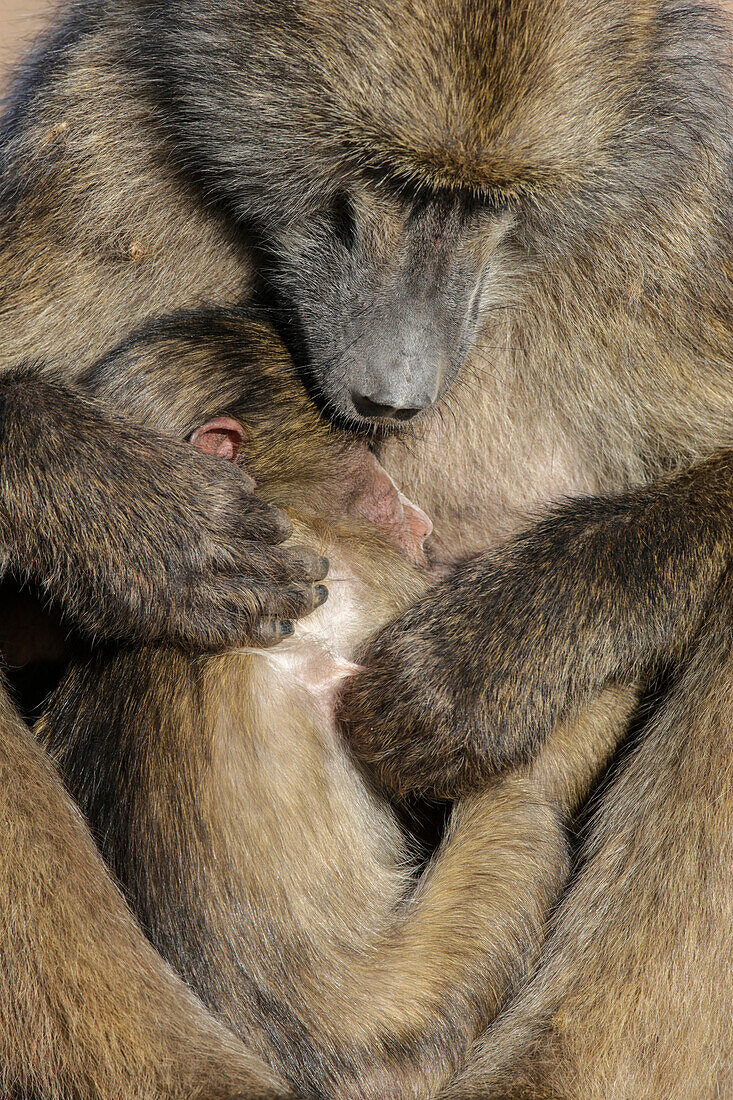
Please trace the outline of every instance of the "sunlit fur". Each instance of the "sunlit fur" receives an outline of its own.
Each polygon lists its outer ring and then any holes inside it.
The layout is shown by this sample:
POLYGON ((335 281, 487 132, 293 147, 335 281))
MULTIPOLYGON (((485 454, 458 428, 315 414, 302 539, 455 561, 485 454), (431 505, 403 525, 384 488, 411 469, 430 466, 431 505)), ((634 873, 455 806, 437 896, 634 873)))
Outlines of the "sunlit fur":
MULTIPOLYGON (((75 5, 21 77, 5 124, 0 241, 4 369, 30 364, 0 384, 0 475, 15 475, 0 512, 1 563, 39 582, 90 634, 139 637, 147 614, 156 633, 206 643, 208 621, 219 639, 237 634, 237 619, 207 583, 196 601, 198 565, 227 559, 232 523, 211 520, 188 460, 164 464, 178 487, 171 512, 161 467, 171 443, 121 426, 102 408, 67 391, 92 361, 156 314, 256 296, 286 337, 324 409, 354 423, 348 395, 382 345, 400 362, 399 310, 420 306, 426 338, 421 357, 430 383, 446 384, 438 419, 415 424, 414 443, 385 456, 389 469, 436 521, 443 561, 502 542, 556 497, 650 487, 654 502, 671 500, 664 531, 680 534, 681 558, 650 555, 648 576, 629 570, 646 595, 633 601, 607 561, 593 607, 618 612, 624 631, 604 637, 604 655, 629 641, 634 674, 643 663, 662 585, 671 642, 691 606, 700 630, 730 554, 730 472, 724 455, 692 476, 716 533, 656 480, 731 446, 731 296, 730 91, 726 43, 707 5, 691 0, 571 0, 294 4, 135 1, 75 5), (57 372, 50 392, 35 363, 57 372), (206 552, 190 552, 196 534, 206 552)), ((681 1097, 696 1075, 709 1094, 726 1089, 730 1073, 730 940, 723 920, 691 917, 719 897, 722 914, 732 895, 727 865, 690 857, 673 763, 699 779, 694 825, 706 853, 726 852, 725 798, 727 698, 715 671, 724 664, 718 649, 686 637, 712 664, 663 700, 651 731, 695 731, 680 756, 646 750, 628 761, 625 781, 604 791, 584 872, 607 906, 595 907, 580 888, 568 897, 574 930, 598 946, 595 955, 576 950, 576 938, 553 938, 549 947, 576 977, 570 1017, 585 1022, 555 1061, 555 1040, 543 1032, 530 1050, 549 1050, 533 1094, 643 1096, 655 1075, 681 1097), (613 875, 617 820, 638 823, 625 840, 629 881, 652 883, 682 903, 654 909, 613 875), (708 1038, 669 1045, 690 1019, 689 989, 716 989, 701 1018, 708 1038)), ((57 825, 42 760, 29 754, 17 788, 39 791, 31 805, 14 803, 10 826, 38 831, 36 870, 8 844, 7 893, 13 897, 53 897, 75 943, 85 943, 87 925, 53 885, 54 853, 41 827, 57 825)), ((572 639, 569 651, 539 629, 526 638, 524 683, 538 689, 537 668, 556 658, 563 701, 575 675, 596 669, 571 586, 544 613, 572 639)), ((461 684, 465 662, 496 653, 488 611, 449 591, 451 631, 466 644, 441 648, 439 701, 461 684)), ((61 998, 66 947, 43 937, 32 905, 24 939, 33 976, 61 998)), ((422 659, 392 681, 405 708, 433 690, 422 659)), ((33 746, 5 704, 0 743, 9 761, 33 746)), ((150 1030, 146 1058, 166 1068, 161 1089, 175 1095, 176 1058, 150 1030)), ((96 1057, 68 1041, 58 1056, 78 1060, 88 1094, 97 1095, 96 1057)), ((104 953, 91 957, 83 1001, 93 1011, 107 978, 104 953)), ((440 604, 424 604, 414 620, 434 642, 448 635, 440 604)), ((216 517, 251 514, 228 482, 215 484, 216 517)), ((126 1069, 112 1053, 108 1093, 128 1095, 126 1069)), ((381 688, 368 698, 368 714, 398 713, 381 688)), ((429 707, 435 746, 444 745, 439 708, 429 707)), ((104 876, 85 863, 68 874, 71 882, 104 876)), ((18 997, 11 970, 2 974, 3 996, 18 997)), ((475 718, 464 705, 454 745, 475 718)), ((50 1096, 67 1086, 47 1075, 50 1096)), ((489 1070, 481 1058, 474 1093, 489 1070)), ((100 1013, 101 1027, 122 1027, 100 1013)))
POLYGON ((394 522, 385 506, 383 476, 362 442, 327 430, 301 388, 278 341, 238 313, 207 313, 161 320, 91 369, 84 384, 153 426, 184 437, 211 417, 234 417, 244 425, 244 459, 263 497, 289 512, 295 536, 330 558, 329 599, 274 650, 238 649, 206 658, 146 647, 76 660, 37 729, 101 841, 102 849, 157 948, 211 1008, 302 1095, 375 1100, 423 1100, 440 1092, 539 952, 548 915, 567 879, 569 851, 563 827, 613 752, 637 700, 633 688, 610 688, 579 717, 557 729, 533 765, 494 782, 454 808, 447 834, 426 870, 393 805, 379 793, 351 755, 335 720, 336 693, 367 638, 426 591, 431 573, 412 565, 398 536, 399 508, 394 522))

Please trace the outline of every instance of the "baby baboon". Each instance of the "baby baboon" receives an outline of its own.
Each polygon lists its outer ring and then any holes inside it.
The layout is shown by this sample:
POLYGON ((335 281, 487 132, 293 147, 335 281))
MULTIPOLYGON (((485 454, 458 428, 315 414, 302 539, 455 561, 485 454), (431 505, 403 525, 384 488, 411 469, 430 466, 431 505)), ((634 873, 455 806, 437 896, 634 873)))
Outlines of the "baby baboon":
POLYGON ((568 858, 562 825, 614 748, 636 698, 630 689, 611 689, 572 726, 557 729, 534 765, 495 782, 455 808, 447 836, 423 877, 394 811, 353 762, 334 722, 335 691, 366 637, 425 592, 428 582, 422 545, 431 525, 397 490, 363 442, 326 428, 302 388, 280 343, 265 329, 232 312, 163 319, 130 340, 86 374, 84 386, 137 420, 233 461, 243 452, 262 498, 289 514, 296 536, 329 556, 331 598, 274 650, 236 649, 209 658, 150 646, 107 653, 74 664, 37 730, 90 821, 105 854, 157 948, 213 1010, 303 1095, 422 1100, 438 1093, 537 953, 548 911, 564 882, 568 858))
MULTIPOLYGON (((4 129, 0 204, 4 379, 0 384, 0 525, 3 567, 35 579, 80 627, 99 636, 171 638, 201 646, 253 636, 261 619, 279 621, 313 606, 319 562, 267 552, 286 529, 225 467, 202 476, 200 455, 165 463, 171 447, 159 433, 145 437, 70 388, 92 361, 155 313, 258 297, 284 334, 322 407, 366 430, 395 423, 446 393, 442 416, 416 430, 414 447, 384 449, 383 464, 435 520, 446 562, 485 551, 529 525, 528 516, 560 497, 590 495, 496 556, 469 563, 426 596, 375 644, 369 670, 346 695, 353 742, 396 789, 463 790, 508 761, 532 759, 555 724, 615 676, 648 681, 664 663, 676 691, 717 679, 687 675, 694 656, 715 652, 712 605, 730 559, 731 335, 731 91, 726 34, 704 0, 388 0, 301 4, 298 0, 144 0, 123 4, 81 1, 31 62, 19 84, 4 129), (232 541, 233 515, 249 518, 247 546, 232 541), (35 363, 54 366, 53 383, 35 363)), ((581 1021, 565 1077, 580 1096, 642 1095, 648 1075, 672 1072, 657 1019, 676 1020, 664 1034, 681 1034, 691 1012, 685 990, 704 980, 720 993, 701 1058, 722 1089, 733 1053, 713 1023, 731 1012, 731 936, 705 920, 710 949, 687 954, 685 915, 733 892, 725 864, 689 858, 689 837, 718 852, 720 836, 703 807, 720 798, 726 760, 701 771, 695 828, 682 837, 672 756, 639 754, 624 763, 628 780, 607 787, 584 874, 606 901, 603 911, 575 892, 572 926, 607 955, 591 964, 570 938, 556 941, 560 968, 583 978, 566 1016, 581 1021), (626 881, 653 881, 683 903, 649 917, 643 892, 623 892, 626 881), (613 1003, 647 1005, 625 1029, 592 1008, 603 987, 613 1003), (613 877, 617 820, 639 825, 627 838, 625 876, 613 877)), ((672 743, 682 727, 710 738, 727 699, 718 692, 677 704, 663 697, 649 732, 672 743)), ((60 969, 28 932, 26 944, 41 976, 60 969)), ((14 721, 1 727, 2 746, 12 755, 20 727, 14 721)), ((700 1066, 685 1042, 676 1060, 700 1066)), ((711 760, 692 738, 690 758, 711 760)))

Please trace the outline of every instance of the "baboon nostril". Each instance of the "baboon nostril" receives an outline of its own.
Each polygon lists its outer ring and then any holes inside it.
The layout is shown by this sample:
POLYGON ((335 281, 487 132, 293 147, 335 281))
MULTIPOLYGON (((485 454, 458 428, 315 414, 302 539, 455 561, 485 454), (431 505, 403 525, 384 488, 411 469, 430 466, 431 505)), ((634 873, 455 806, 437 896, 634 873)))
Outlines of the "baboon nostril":
POLYGON ((411 419, 418 414, 422 410, 418 407, 407 407, 394 410, 393 417, 398 420, 405 421, 411 419))
POLYGON ((385 418, 392 417, 397 410, 393 406, 379 403, 370 398, 357 392, 352 391, 351 395, 354 406, 359 414, 364 417, 371 418, 385 418))
POLYGON ((391 404, 383 404, 369 396, 360 394, 352 390, 351 396, 355 409, 363 417, 371 419, 393 419, 403 421, 409 420, 421 411, 420 407, 401 407, 391 404))

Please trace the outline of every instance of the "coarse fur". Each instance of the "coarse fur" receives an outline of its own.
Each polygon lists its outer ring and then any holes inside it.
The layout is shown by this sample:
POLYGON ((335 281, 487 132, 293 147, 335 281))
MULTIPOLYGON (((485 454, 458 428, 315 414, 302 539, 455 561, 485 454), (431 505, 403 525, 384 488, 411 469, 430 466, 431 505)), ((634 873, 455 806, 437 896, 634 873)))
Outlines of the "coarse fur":
POLYGON ((730 1053, 729 929, 732 913, 730 880, 733 774, 730 762, 732 686, 730 611, 733 588, 727 572, 703 618, 698 647, 599 803, 586 839, 581 870, 557 912, 539 967, 521 994, 478 1043, 465 1070, 446 1091, 445 1100, 478 1100, 487 1096, 510 1100, 617 1100, 664 1097, 674 1100, 728 1096, 733 1088, 733 1060, 730 1053))
POLYGON ((281 345, 266 329, 231 311, 162 318, 89 370, 84 386, 157 430, 214 445, 233 458, 228 432, 241 422, 246 465, 264 499, 288 513, 298 538, 317 546, 331 561, 331 598, 275 650, 236 649, 208 658, 165 648, 129 648, 75 661, 36 730, 89 820, 106 857, 154 944, 211 1009, 303 1096, 419 1100, 438 1094, 538 954, 547 917, 566 880, 569 852, 563 827, 617 746, 637 701, 634 689, 611 688, 569 727, 559 726, 533 765, 497 780, 454 808, 446 837, 423 874, 393 807, 372 786, 347 749, 334 720, 335 689, 367 637, 425 592, 429 576, 409 562, 420 557, 418 543, 428 530, 378 468, 363 442, 326 429, 304 392, 281 345))
POLYGON ((152 948, 105 868, 87 826, 44 753, 14 711, 2 701, 0 716, 13 741, 3 739, 0 749, 0 817, 5 831, 0 853, 0 871, 4 885, 0 921, 3 978, 0 988, 0 1095, 16 1100, 94 1100, 101 1095, 121 1100, 145 1100, 157 1096, 194 1100, 239 1100, 247 1096, 284 1100, 290 1094, 263 1062, 247 1052, 208 1012, 152 948))
MULTIPOLYGON (((6 120, 2 170, 0 273, 4 330, 0 417, 0 524, 3 567, 37 581, 86 632, 139 638, 144 631, 201 646, 253 635, 260 610, 275 620, 313 605, 318 562, 262 555, 286 530, 227 470, 216 483, 215 527, 201 456, 180 454, 178 511, 167 506, 167 439, 125 430, 103 406, 72 391, 91 361, 154 314, 257 296, 269 309, 325 410, 357 426, 388 425, 437 398, 440 416, 415 422, 413 444, 388 444, 382 457, 389 471, 436 520, 442 562, 496 548, 448 579, 375 644, 372 670, 354 681, 347 712, 354 744, 399 791, 431 783, 445 792, 482 782, 507 762, 534 758, 554 725, 616 676, 648 682, 668 662, 681 689, 704 682, 682 675, 704 646, 705 615, 730 561, 731 475, 731 120, 726 35, 709 6, 696 0, 510 0, 289 4, 137 1, 133 4, 77 4, 25 70, 6 120), (256 598, 232 609, 230 585, 204 584, 195 608, 168 598, 220 573, 256 581, 256 598), (516 544, 501 548, 552 500, 584 494, 599 498, 566 508, 516 544), (49 423, 69 444, 50 448, 39 487, 36 443, 49 423), (247 546, 232 546, 232 516, 254 517, 247 546), (87 433, 81 453, 66 436, 82 405, 87 433), (112 538, 125 587, 117 587, 105 548, 112 538), (98 481, 116 486, 101 506, 98 481)), ((590 1097, 630 1082, 639 1097, 649 1048, 669 1078, 670 1057, 654 1019, 663 1010, 685 1019, 684 987, 715 983, 728 1016, 733 993, 721 977, 732 946, 724 928, 706 924, 714 951, 685 953, 685 915, 733 888, 723 866, 713 885, 687 859, 669 758, 662 753, 639 784, 610 786, 599 808, 597 843, 580 862, 625 937, 614 937, 609 999, 648 996, 651 1007, 625 1030, 600 1011, 565 1051, 569 1069, 547 1089, 590 1097), (666 954, 646 951, 643 893, 626 898, 603 855, 614 848, 613 822, 654 778, 660 797, 632 802, 639 825, 629 842, 630 876, 639 882, 653 873, 651 837, 673 837, 662 886, 685 900, 665 925, 666 954), (645 962, 619 988, 623 952, 632 942, 645 962), (668 991, 669 965, 683 977, 668 991)), ((724 1089, 733 1053, 723 1037, 713 1060, 686 1041, 675 1056, 682 1083, 705 1058, 705 1079, 724 1089)), ((665 713, 707 715, 693 724, 709 752, 727 696, 717 691, 665 713)), ((573 928, 595 929, 597 918, 582 891, 574 895, 573 928)), ((580 1000, 590 1012, 601 976, 582 974, 580 1000)), ((551 939, 564 966, 578 966, 573 939, 551 939)), ((702 805, 726 766, 721 755, 718 769, 702 770, 702 805)), ((3 722, 2 745, 12 757, 19 727, 3 722)), ((707 839, 717 837, 708 815, 695 819, 707 839)), ((56 972, 56 943, 45 958, 56 972)))

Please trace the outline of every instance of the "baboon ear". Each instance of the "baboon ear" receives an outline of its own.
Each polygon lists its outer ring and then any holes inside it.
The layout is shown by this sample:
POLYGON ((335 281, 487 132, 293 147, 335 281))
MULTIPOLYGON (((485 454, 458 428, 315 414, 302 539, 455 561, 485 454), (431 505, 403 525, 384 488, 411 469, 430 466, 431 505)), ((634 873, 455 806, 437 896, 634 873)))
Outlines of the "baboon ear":
POLYGON ((239 457, 243 449, 245 441, 245 430, 239 422, 229 417, 219 417, 206 423, 194 431, 189 438, 189 442, 207 454, 218 457, 230 462, 235 462, 239 457))

